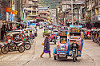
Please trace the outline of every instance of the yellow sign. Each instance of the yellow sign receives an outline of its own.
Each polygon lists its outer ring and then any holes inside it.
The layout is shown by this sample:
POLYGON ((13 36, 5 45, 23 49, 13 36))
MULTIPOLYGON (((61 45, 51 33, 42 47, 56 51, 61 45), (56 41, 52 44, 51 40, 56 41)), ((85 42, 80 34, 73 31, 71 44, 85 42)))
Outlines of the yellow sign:
POLYGON ((98 16, 99 12, 99 11, 100 10, 96 9, 95 8, 96 16, 98 16))
POLYGON ((15 10, 14 11, 13 9, 12 14, 17 14, 19 12, 15 10))
POLYGON ((29 18, 29 16, 26 17, 29 18))

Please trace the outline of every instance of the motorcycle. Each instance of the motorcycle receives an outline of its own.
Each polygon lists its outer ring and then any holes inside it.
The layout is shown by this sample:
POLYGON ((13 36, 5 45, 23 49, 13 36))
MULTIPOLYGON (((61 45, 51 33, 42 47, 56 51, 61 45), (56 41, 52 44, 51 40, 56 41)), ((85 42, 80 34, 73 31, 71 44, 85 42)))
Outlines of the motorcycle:
POLYGON ((25 51, 24 43, 21 41, 17 42, 12 42, 5 44, 4 45, 1 51, 2 51, 3 54, 7 54, 9 52, 15 51, 19 51, 21 53, 25 51))

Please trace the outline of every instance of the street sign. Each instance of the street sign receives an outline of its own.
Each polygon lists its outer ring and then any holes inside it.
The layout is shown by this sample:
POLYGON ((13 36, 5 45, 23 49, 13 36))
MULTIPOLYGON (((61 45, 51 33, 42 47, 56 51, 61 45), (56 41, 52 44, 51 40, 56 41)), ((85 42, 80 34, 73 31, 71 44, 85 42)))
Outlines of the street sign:
POLYGON ((17 14, 18 11, 14 10, 13 9, 12 14, 17 14))
POLYGON ((29 16, 26 17, 29 18, 29 16))
POLYGON ((12 12, 12 8, 10 8, 6 7, 6 12, 12 12))
POLYGON ((68 22, 70 22, 70 19, 67 19, 68 22))

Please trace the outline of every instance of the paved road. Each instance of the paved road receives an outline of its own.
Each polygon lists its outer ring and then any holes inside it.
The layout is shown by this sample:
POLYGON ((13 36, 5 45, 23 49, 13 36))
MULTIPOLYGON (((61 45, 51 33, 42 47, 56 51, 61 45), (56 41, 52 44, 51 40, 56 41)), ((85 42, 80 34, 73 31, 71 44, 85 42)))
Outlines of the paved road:
POLYGON ((82 54, 82 57, 78 58, 78 61, 77 62, 73 62, 72 59, 73 58, 68 57, 68 60, 62 60, 64 61, 60 60, 53 60, 53 49, 56 45, 55 46, 52 42, 50 46, 51 47, 52 59, 51 57, 50 59, 48 54, 44 54, 43 58, 40 58, 40 54, 41 54, 43 50, 43 46, 41 44, 43 41, 42 33, 42 29, 38 31, 38 37, 34 39, 34 44, 33 42, 31 50, 28 50, 23 53, 20 53, 16 51, 17 52, 11 52, 7 54, 3 55, 5 54, 0 54, 0 66, 100 66, 100 46, 99 46, 91 41, 92 40, 85 40, 84 42, 84 46, 82 54))

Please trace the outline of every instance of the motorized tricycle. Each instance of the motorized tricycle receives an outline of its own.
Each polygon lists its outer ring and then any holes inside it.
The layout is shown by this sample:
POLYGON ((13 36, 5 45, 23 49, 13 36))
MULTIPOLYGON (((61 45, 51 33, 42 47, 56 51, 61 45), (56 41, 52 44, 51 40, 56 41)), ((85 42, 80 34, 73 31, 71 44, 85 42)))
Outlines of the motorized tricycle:
POLYGON ((39 22, 39 29, 42 29, 43 27, 43 22, 39 22))
POLYGON ((93 30, 92 31, 92 38, 93 42, 97 43, 97 30, 95 29, 93 30))
POLYGON ((92 38, 93 42, 94 42, 100 45, 100 29, 96 29, 92 31, 92 38))
POLYGON ((64 32, 62 35, 60 35, 58 43, 56 48, 54 48, 54 60, 59 59, 67 59, 68 55, 69 56, 73 58, 73 62, 75 62, 77 59, 77 57, 81 57, 82 49, 83 45, 83 41, 84 35, 83 37, 83 32, 80 32, 80 28, 82 28, 82 26, 81 25, 73 26, 75 25, 70 25, 70 27, 67 33, 67 37, 65 34, 64 36, 64 32))
POLYGON ((84 30, 84 38, 87 39, 91 39, 92 38, 91 31, 92 30, 84 30))

